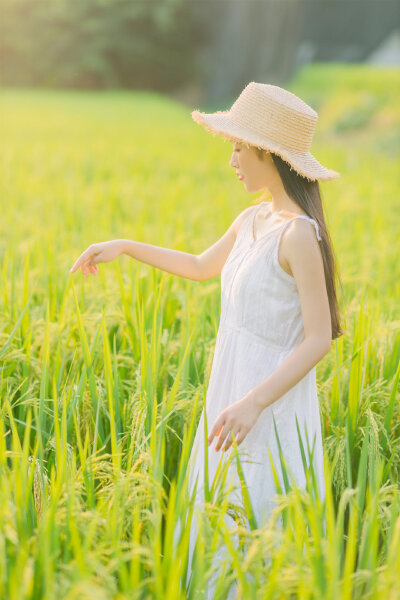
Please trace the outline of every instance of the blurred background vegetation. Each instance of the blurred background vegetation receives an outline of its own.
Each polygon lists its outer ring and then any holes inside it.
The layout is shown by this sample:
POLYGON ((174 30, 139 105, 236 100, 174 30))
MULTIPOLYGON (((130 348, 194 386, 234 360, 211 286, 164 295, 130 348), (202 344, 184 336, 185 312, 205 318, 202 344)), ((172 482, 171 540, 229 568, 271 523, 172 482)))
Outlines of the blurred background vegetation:
POLYGON ((167 90, 180 85, 192 75, 196 48, 203 39, 203 29, 197 26, 183 1, 151 2, 132 2, 128 0, 86 0, 82 2, 63 0, 56 1, 6 0, 3 4, 1 26, 1 48, 4 59, 2 71, 2 82, 14 85, 39 85, 59 87, 94 88, 125 87, 131 88, 156 87, 160 90, 167 90))
POLYGON ((361 62, 394 64, 399 58, 399 4, 393 0, 379 2, 368 0, 281 0, 111 0, 0 0, 1 13, 0 30, 1 84, 9 86, 37 86, 88 89, 116 88, 147 89, 171 93, 179 99, 193 103, 229 102, 251 79, 283 85, 293 77, 297 69, 311 62, 361 62))

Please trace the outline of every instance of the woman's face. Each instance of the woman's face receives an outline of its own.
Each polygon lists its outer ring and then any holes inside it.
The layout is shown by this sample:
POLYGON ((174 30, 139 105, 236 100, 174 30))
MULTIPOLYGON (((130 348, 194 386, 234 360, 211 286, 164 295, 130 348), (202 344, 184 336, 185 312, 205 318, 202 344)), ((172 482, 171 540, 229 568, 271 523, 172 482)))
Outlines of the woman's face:
POLYGON ((276 168, 272 158, 269 152, 264 152, 263 161, 259 158, 254 147, 248 147, 244 144, 239 142, 233 142, 233 149, 230 164, 235 169, 240 181, 243 181, 245 187, 248 192, 258 192, 268 188, 268 182, 273 181, 277 174, 276 168))

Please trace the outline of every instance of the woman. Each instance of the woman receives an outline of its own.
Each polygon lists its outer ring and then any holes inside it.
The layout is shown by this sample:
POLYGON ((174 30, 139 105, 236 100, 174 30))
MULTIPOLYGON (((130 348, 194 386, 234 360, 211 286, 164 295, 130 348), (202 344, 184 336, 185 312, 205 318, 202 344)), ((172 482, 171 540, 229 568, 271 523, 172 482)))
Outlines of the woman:
MULTIPOLYGON (((280 465, 278 440, 289 472, 299 486, 305 487, 306 479, 297 427, 309 463, 312 458, 320 496, 324 498, 323 454, 315 366, 330 349, 331 341, 342 333, 335 287, 336 274, 334 256, 324 218, 318 182, 338 178, 339 174, 322 166, 309 151, 318 116, 314 110, 294 94, 277 86, 250 82, 229 110, 208 114, 193 111, 192 118, 215 135, 230 139, 234 143, 230 164, 249 193, 267 190, 272 199, 249 207, 239 214, 222 237, 201 255, 194 255, 128 240, 115 240, 92 245, 77 260, 71 271, 81 268, 84 274, 97 273, 97 263, 110 261, 123 253, 172 273, 197 280, 205 280, 221 274, 221 315, 206 400, 208 447, 217 438, 214 452, 208 449, 209 487, 213 482, 222 456, 218 451, 232 449, 233 438, 250 460, 241 464, 257 526, 261 526, 270 515, 276 490, 271 461, 272 457, 283 488, 284 480, 280 465)), ((198 502, 204 501, 204 466, 205 462, 204 409, 197 430, 190 458, 190 490, 197 479, 196 497, 198 502)), ((195 529, 191 535, 190 555, 194 552, 195 529)), ((240 484, 234 468, 233 476, 238 488, 240 484)))

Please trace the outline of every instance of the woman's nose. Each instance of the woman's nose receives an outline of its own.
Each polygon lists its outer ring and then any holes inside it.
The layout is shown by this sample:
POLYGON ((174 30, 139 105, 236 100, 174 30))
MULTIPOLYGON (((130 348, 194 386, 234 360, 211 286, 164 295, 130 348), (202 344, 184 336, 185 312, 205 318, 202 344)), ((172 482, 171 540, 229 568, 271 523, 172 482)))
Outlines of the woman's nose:
POLYGON ((237 166, 234 155, 232 155, 230 161, 230 166, 234 167, 238 167, 237 166))

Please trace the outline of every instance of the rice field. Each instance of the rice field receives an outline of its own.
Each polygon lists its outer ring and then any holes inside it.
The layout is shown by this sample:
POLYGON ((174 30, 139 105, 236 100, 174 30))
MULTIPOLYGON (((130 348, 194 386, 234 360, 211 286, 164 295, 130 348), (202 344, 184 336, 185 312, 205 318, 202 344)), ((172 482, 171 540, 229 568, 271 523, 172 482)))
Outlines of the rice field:
POLYGON ((190 118, 191 109, 216 110, 222 107, 189 107, 151 92, 84 92, 20 89, 1 89, 0 352, 0 597, 9 600, 120 600, 197 598, 212 573, 212 558, 221 543, 229 549, 226 572, 218 578, 216 598, 226 598, 231 583, 237 581, 239 599, 400 599, 400 323, 399 168, 400 149, 399 70, 317 64, 300 71, 287 88, 301 96, 320 113, 312 150, 322 163, 342 173, 341 179, 320 185, 343 284, 340 300, 346 332, 317 367, 327 483, 325 503, 315 495, 311 471, 306 490, 281 490, 279 505, 269 525, 262 528, 246 528, 237 509, 239 548, 235 549, 222 519, 227 503, 210 493, 202 515, 198 552, 191 589, 185 587, 189 528, 174 544, 173 533, 178 517, 196 518, 186 490, 188 457, 207 389, 219 316, 219 277, 201 283, 183 279, 126 257, 101 266, 97 278, 69 274, 70 267, 89 244, 114 238, 127 238, 200 254, 224 233, 237 214, 257 198, 246 193, 229 164, 232 144, 206 132, 190 118))

